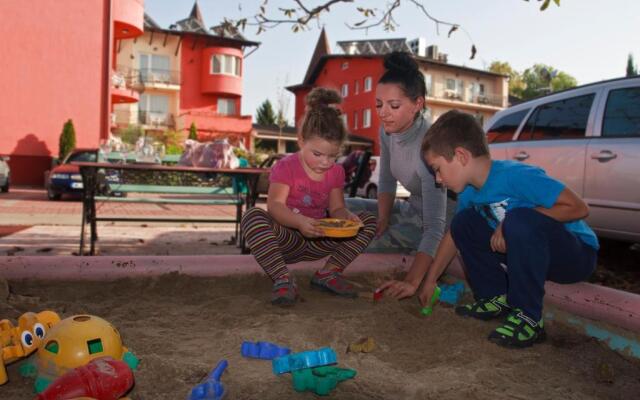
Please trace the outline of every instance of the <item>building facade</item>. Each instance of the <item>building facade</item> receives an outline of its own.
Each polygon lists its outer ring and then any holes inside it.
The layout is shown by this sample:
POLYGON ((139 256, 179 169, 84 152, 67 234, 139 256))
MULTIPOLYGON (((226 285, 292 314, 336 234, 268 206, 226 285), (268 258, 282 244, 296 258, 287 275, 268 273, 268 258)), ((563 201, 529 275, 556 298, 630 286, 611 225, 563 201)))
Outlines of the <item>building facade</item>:
POLYGON ((19 185, 43 185, 44 171, 50 169, 53 158, 58 156, 59 137, 65 122, 71 118, 76 131, 77 147, 97 147, 101 139, 108 138, 112 104, 121 101, 137 101, 139 93, 115 71, 114 52, 118 41, 142 35, 144 7, 143 0, 95 0, 90 2, 71 0, 0 1, 0 14, 5 22, 0 25, 0 31, 4 39, 0 45, 0 89, 0 119, 2 123, 0 130, 0 154, 11 156, 11 182, 19 185))
POLYGON ((124 75, 133 77, 144 87, 138 103, 120 104, 115 107, 112 118, 114 130, 137 124, 147 133, 159 133, 170 129, 187 134, 192 123, 196 126, 199 140, 205 141, 226 138, 234 144, 242 142, 248 149, 252 131, 252 117, 241 115, 241 103, 243 88, 244 56, 246 48, 257 48, 259 43, 245 40, 238 32, 230 32, 221 26, 207 29, 196 2, 188 18, 178 21, 167 29, 163 29, 149 17, 145 15, 145 27, 143 35, 135 39, 121 42, 115 52, 119 70, 124 75))
POLYGON ((408 42, 404 39, 374 40, 337 42, 343 52, 332 55, 324 29, 320 36, 303 82, 286 88, 295 94, 295 119, 297 123, 304 114, 305 106, 304 98, 313 87, 319 86, 332 88, 340 92, 343 98, 342 110, 346 125, 351 133, 374 140, 373 153, 380 154, 378 139, 380 123, 375 108, 375 86, 384 72, 383 61, 385 55, 392 51, 405 51, 413 54, 424 76, 427 87, 426 110, 427 116, 433 121, 448 110, 457 109, 474 115, 481 124, 495 113, 508 106, 508 77, 486 71, 448 64, 446 55, 439 53, 434 46, 426 47, 423 40, 408 42))

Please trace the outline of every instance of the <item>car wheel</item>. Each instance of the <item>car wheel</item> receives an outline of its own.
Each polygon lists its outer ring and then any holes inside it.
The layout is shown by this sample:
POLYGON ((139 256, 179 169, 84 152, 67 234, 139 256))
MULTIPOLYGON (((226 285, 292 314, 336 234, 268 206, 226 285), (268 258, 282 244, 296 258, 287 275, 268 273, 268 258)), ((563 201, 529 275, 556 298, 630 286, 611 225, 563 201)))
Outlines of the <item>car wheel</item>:
POLYGON ((377 189, 376 185, 371 185, 367 190, 366 194, 366 198, 371 199, 377 199, 377 189))
POLYGON ((0 190, 5 193, 9 192, 10 184, 10 182, 8 178, 5 184, 0 190))
POLYGON ((61 194, 57 193, 56 193, 50 189, 47 189, 47 196, 49 200, 52 200, 56 201, 61 199, 61 194))

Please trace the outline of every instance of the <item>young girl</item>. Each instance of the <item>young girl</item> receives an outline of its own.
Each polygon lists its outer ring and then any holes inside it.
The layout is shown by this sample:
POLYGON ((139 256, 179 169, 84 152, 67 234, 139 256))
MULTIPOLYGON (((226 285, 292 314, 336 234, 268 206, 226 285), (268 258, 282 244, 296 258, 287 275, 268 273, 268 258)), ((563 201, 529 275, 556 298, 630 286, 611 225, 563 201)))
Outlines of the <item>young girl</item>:
POLYGON ((357 297, 355 290, 342 276, 342 272, 367 246, 375 235, 376 221, 372 213, 362 212, 356 216, 345 208, 343 189, 345 177, 343 167, 334 163, 340 152, 340 147, 347 135, 339 110, 331 105, 340 103, 341 99, 336 91, 316 87, 306 98, 307 110, 298 137, 299 151, 280 160, 271 170, 267 204, 268 211, 258 208, 252 208, 246 212, 241 222, 246 242, 255 258, 273 282, 272 304, 282 306, 295 304, 298 294, 298 288, 286 264, 320 259, 329 256, 325 266, 315 273, 311 281, 311 286, 345 297, 357 297), (326 217, 339 218, 362 222, 364 226, 354 238, 336 239, 324 237, 321 229, 317 226, 318 220, 326 217))

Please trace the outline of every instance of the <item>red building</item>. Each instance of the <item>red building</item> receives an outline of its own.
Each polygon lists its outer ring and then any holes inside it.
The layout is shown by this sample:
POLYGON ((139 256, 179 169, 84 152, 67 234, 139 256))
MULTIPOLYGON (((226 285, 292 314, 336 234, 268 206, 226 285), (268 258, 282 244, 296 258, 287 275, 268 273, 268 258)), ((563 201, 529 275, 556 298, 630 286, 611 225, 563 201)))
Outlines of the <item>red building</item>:
POLYGON ((208 30, 196 1, 188 18, 177 21, 167 29, 161 28, 151 17, 145 16, 144 35, 133 40, 122 41, 116 52, 118 67, 124 75, 137 77, 144 89, 139 102, 116 106, 114 116, 115 130, 132 125, 139 125, 146 133, 158 133, 171 129, 186 134, 193 122, 196 126, 199 139, 205 141, 226 137, 233 143, 242 142, 248 149, 252 131, 252 116, 241 114, 245 49, 257 48, 259 43, 246 40, 238 31, 218 25, 208 30))
POLYGON ((137 37, 143 33, 144 0, 99 0, 87 1, 65 0, 0 1, 0 14, 3 18, 0 30, 3 39, 0 45, 0 122, 0 154, 9 155, 13 184, 43 185, 43 171, 50 168, 53 156, 57 158, 59 137, 65 121, 72 118, 76 131, 77 147, 97 147, 100 139, 108 137, 112 104, 119 101, 138 101, 138 93, 125 83, 121 83, 114 74, 116 42, 121 39, 137 37))
POLYGON ((507 106, 508 84, 508 77, 486 71, 448 64, 446 55, 438 52, 435 46, 425 47, 423 39, 409 42, 404 39, 390 39, 337 42, 343 53, 332 55, 326 34, 323 29, 302 83, 286 88, 296 96, 295 109, 295 120, 298 125, 305 109, 304 97, 316 86, 332 88, 341 93, 343 97, 342 111, 347 127, 352 134, 370 139, 374 142, 373 153, 379 154, 379 145, 378 140, 380 123, 375 108, 375 86, 384 72, 383 57, 391 51, 405 51, 413 54, 425 78, 427 89, 427 116, 434 120, 448 110, 456 108, 472 114, 481 122, 507 106))

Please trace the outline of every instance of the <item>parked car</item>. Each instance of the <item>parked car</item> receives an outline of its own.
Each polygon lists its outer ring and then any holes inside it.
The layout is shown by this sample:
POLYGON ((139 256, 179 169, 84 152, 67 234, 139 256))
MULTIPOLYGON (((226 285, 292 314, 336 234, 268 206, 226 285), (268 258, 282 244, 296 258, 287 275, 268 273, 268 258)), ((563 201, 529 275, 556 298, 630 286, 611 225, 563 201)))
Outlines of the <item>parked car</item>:
POLYGON ((70 164, 72 162, 96 162, 98 158, 98 149, 75 149, 69 153, 61 163, 46 173, 45 180, 45 187, 47 191, 47 196, 49 200, 60 200, 63 194, 80 195, 83 190, 82 178, 78 166, 70 164))
POLYGON ((0 191, 5 192, 9 192, 10 184, 10 168, 8 164, 9 158, 8 156, 0 156, 0 191))
MULTIPOLYGON (((371 176, 368 182, 367 181, 363 187, 358 187, 357 194, 359 196, 371 199, 377 199, 378 189, 379 183, 379 176, 380 170, 379 166, 380 162, 380 156, 371 156, 370 161, 369 160, 372 171, 371 176)), ((406 198, 410 197, 410 193, 398 180, 396 190, 396 198, 406 198)))
POLYGON ((640 242, 640 76, 605 81, 578 87, 531 100, 498 112, 485 125, 492 159, 513 159, 542 167, 548 174, 564 182, 588 203, 590 211, 587 221, 600 237, 640 242))

